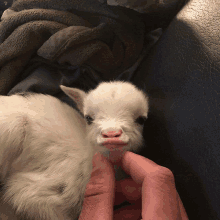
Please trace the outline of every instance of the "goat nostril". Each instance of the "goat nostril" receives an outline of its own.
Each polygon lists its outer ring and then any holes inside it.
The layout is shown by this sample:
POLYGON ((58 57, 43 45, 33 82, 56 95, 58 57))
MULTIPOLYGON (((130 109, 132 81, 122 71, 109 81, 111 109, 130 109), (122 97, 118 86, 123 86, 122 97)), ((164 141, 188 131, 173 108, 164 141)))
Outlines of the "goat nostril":
POLYGON ((104 138, 109 138, 120 137, 122 134, 122 130, 117 131, 119 132, 113 131, 109 131, 105 133, 103 131, 102 136, 104 138))

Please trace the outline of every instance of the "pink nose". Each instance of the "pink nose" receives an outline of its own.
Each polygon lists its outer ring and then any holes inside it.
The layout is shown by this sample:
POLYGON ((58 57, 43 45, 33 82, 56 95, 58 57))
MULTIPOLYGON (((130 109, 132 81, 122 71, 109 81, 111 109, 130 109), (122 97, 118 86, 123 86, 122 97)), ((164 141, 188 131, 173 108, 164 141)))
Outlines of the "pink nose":
POLYGON ((104 138, 109 138, 120 137, 122 134, 122 130, 118 130, 120 131, 114 131, 102 132, 103 139, 104 138))

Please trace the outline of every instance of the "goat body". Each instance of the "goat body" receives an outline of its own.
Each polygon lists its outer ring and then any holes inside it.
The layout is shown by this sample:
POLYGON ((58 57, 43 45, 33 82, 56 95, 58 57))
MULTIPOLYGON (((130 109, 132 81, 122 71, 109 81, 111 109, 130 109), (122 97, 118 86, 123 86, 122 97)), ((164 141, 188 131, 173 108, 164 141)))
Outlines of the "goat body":
POLYGON ((63 220, 78 219, 81 211, 86 186, 89 180, 92 169, 92 159, 94 154, 99 151, 109 158, 113 163, 117 160, 117 156, 127 150, 137 152, 143 143, 142 131, 144 122, 148 114, 148 99, 146 95, 130 83, 126 82, 115 81, 101 83, 97 88, 86 93, 78 89, 61 86, 61 89, 71 98, 76 102, 78 108, 84 116, 84 120, 78 111, 54 97, 48 95, 28 93, 24 96, 17 94, 10 96, 0 96, 0 180, 3 184, 4 201, 10 204, 16 212, 22 219, 45 220, 63 220))

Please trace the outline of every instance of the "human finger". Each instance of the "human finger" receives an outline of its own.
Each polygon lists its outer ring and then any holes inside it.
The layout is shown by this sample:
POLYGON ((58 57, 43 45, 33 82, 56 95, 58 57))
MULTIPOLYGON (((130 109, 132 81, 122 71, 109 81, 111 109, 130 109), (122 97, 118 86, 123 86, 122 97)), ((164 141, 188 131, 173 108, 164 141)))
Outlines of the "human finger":
POLYGON ((182 220, 188 220, 188 217, 186 211, 180 198, 179 193, 178 195, 179 205, 181 214, 182 220))
POLYGON ((141 185, 136 183, 135 181, 130 178, 128 178, 118 181, 116 181, 115 186, 115 201, 114 205, 118 205, 124 202, 124 201, 128 201, 128 202, 132 203, 136 201, 141 198, 141 190, 142 186, 141 185))
POLYGON ((85 197, 81 214, 79 219, 82 220, 113 220, 113 214, 114 192, 114 186, 115 188, 114 181, 115 183, 114 175, 114 171, 112 166, 109 161, 100 154, 94 155, 93 164, 94 168, 93 169, 90 180, 86 188, 85 197))
POLYGON ((175 186, 175 182, 174 177, 171 171, 164 167, 158 165, 152 161, 139 155, 135 154, 131 152, 126 152, 122 159, 122 166, 125 171, 129 174, 136 183, 142 184, 142 215, 143 219, 176 219, 174 220, 182 219, 184 212, 179 211, 184 209, 183 204, 180 203, 180 199, 175 186))
POLYGON ((128 220, 126 219, 133 220, 137 220, 141 219, 141 209, 142 211, 141 204, 141 199, 139 199, 139 200, 135 202, 136 203, 122 208, 115 211, 114 210, 114 215, 113 220, 128 220))
POLYGON ((132 152, 127 151, 124 154, 121 161, 123 170, 132 177, 133 180, 138 184, 142 184, 145 178, 149 172, 151 172, 156 169, 157 170, 160 166, 147 158, 145 158, 132 152))

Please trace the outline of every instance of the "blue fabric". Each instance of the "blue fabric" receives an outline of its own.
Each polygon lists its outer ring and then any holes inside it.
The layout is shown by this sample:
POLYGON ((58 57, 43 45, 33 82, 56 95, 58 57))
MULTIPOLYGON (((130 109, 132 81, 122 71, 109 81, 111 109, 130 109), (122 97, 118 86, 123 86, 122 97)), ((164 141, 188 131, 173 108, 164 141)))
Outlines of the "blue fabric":
POLYGON ((176 186, 190 219, 208 220, 216 220, 220 219, 220 108, 220 59, 219 52, 220 40, 219 42, 220 30, 217 21, 220 21, 219 6, 217 0, 212 2, 214 7, 210 7, 210 1, 203 0, 202 3, 196 0, 192 0, 172 22, 148 57, 143 61, 134 78, 135 84, 145 86, 150 96, 150 113, 147 127, 144 132, 144 136, 147 144, 145 151, 142 154, 163 166, 167 167, 172 170, 175 176, 176 186), (216 30, 215 34, 212 33, 216 30))

